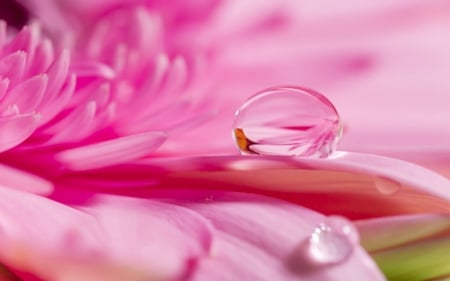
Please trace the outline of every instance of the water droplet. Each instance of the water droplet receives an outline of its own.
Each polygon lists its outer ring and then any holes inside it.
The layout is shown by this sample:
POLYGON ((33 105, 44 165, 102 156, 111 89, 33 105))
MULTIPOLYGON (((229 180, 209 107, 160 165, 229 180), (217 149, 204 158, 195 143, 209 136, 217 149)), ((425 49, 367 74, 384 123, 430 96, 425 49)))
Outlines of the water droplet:
POLYGON ((308 253, 311 260, 317 264, 333 264, 341 262, 347 259, 352 253, 356 244, 359 242, 359 236, 357 231, 353 224, 343 217, 336 217, 334 216, 329 218, 318 226, 311 235, 308 242, 308 253))
POLYGON ((392 195, 396 193, 401 189, 402 185, 399 183, 389 179, 382 177, 376 177, 374 183, 376 188, 381 194, 388 195, 392 195))
POLYGON ((334 150, 342 134, 342 125, 337 111, 330 101, 318 92, 300 87, 275 87, 261 91, 246 101, 236 112, 233 128, 233 132, 236 144, 243 155, 259 154, 268 155, 279 155, 327 158, 334 150))

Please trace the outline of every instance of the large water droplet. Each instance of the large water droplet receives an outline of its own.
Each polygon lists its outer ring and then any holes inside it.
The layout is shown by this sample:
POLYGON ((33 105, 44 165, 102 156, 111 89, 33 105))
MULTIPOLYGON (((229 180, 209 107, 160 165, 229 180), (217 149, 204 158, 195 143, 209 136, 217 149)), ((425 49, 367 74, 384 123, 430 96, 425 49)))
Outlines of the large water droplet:
POLYGON ((236 143, 241 153, 245 155, 253 154, 298 156, 309 157, 327 157, 334 151, 342 133, 342 125, 337 111, 331 102, 318 92, 300 87, 273 87, 260 92, 249 99, 240 107, 236 113, 233 128, 233 132, 236 143))
POLYGON ((309 239, 308 248, 309 258, 317 264, 333 264, 341 262, 347 259, 352 253, 356 244, 359 242, 359 236, 357 231, 353 224, 343 217, 330 217, 316 228, 309 239))

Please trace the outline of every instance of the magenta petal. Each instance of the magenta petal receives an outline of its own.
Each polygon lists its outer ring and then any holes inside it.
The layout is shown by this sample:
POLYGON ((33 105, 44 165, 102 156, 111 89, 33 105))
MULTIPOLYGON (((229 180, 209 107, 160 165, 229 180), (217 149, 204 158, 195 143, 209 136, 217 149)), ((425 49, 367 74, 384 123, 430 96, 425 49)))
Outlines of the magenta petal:
POLYGON ((150 133, 145 133, 133 135, 112 140, 74 148, 62 152, 56 155, 56 158, 64 164, 69 170, 86 170, 98 168, 115 165, 146 156, 161 145, 165 141, 166 137, 165 133, 159 132, 148 132, 150 133))
POLYGON ((39 115, 35 114, 25 114, 23 115, 12 116, 6 117, 0 117, 0 152, 7 150, 19 144, 25 140, 34 132, 38 125, 39 121, 39 115))

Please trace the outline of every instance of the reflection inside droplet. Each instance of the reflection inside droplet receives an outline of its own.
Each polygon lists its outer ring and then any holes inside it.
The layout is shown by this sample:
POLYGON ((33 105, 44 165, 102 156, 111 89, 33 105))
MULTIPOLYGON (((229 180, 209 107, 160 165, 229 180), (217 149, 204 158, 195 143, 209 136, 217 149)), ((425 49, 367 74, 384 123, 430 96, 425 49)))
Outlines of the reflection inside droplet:
POLYGON ((248 99, 236 112, 233 130, 235 141, 241 153, 245 155, 253 154, 276 155, 284 155, 310 157, 327 157, 334 151, 342 133, 342 125, 338 114, 334 106, 324 96, 317 92, 308 89, 296 87, 275 87, 263 91, 248 99))
POLYGON ((322 223, 317 227, 316 227, 309 240, 309 255, 312 261, 318 264, 332 264, 341 262, 347 259, 351 254, 355 246, 359 241, 359 237, 355 227, 347 219, 340 217, 330 217, 328 220, 322 223))

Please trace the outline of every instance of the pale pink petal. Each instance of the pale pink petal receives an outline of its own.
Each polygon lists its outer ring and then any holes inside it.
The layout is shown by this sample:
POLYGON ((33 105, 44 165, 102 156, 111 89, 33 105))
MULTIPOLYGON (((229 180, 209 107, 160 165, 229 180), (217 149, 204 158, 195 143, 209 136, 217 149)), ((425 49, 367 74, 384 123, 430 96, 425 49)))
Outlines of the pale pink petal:
POLYGON ((4 78, 0 79, 0 104, 1 102, 1 101, 7 91, 7 90, 9 86, 9 79, 7 78, 4 78))
MULTIPOLYGON (((212 259, 204 260, 199 263, 198 269, 189 280, 198 280, 206 281, 210 280, 227 281, 232 281, 237 279, 248 280, 314 280, 321 281, 348 280, 348 275, 359 279, 357 280, 386 280, 364 251, 360 250, 356 250, 352 259, 344 263, 334 267, 324 268, 317 270, 301 269, 302 266, 298 266, 300 269, 289 269, 289 263, 293 263, 288 257, 283 260, 278 260, 264 250, 244 241, 237 239, 233 236, 219 231, 217 234, 217 241, 215 245, 216 253, 212 259)), ((256 237, 260 233, 254 233, 256 237)))
POLYGON ((0 72, 4 78, 8 78, 10 80, 12 85, 16 85, 22 78, 23 74, 24 74, 27 55, 24 51, 17 51, 7 55, 0 60, 0 72))
POLYGON ((346 280, 350 274, 357 279, 366 280, 385 280, 382 275, 364 251, 356 245, 353 253, 350 258, 335 266, 321 266, 317 268, 308 264, 308 260, 302 260, 302 244, 307 241, 317 225, 325 219, 322 215, 292 204, 271 198, 247 194, 212 192, 204 191, 197 193, 192 191, 184 195, 187 202, 181 204, 194 210, 209 219, 217 229, 210 259, 206 259, 200 262, 199 268, 194 274, 191 280, 235 280, 237 276, 244 279, 257 280, 346 280))
POLYGON ((158 94, 157 98, 163 102, 168 100, 171 95, 167 93, 179 91, 183 88, 187 82, 187 67, 185 59, 182 57, 176 57, 173 61, 171 65, 166 74, 165 80, 158 94))
POLYGON ((34 58, 31 62, 29 62, 28 68, 28 72, 27 74, 31 76, 39 74, 45 72, 51 64, 54 59, 54 48, 52 42, 48 39, 43 39, 41 43, 37 47, 35 51, 34 58))
MULTIPOLYGON (((64 50, 53 62, 52 64, 46 72, 49 78, 49 82, 47 87, 47 91, 54 96, 59 92, 65 81, 67 76, 69 65, 69 61, 70 59, 68 50, 64 50)), ((53 96, 46 97, 50 99, 53 96)))
POLYGON ((197 259, 208 254, 212 239, 211 227, 209 222, 196 213, 182 207, 153 200, 136 199, 121 197, 86 194, 82 195, 83 203, 79 203, 73 208, 39 196, 0 187, 0 256, 1 262, 11 268, 25 272, 30 272, 43 279, 51 281, 94 280, 169 280, 186 276, 197 259))
POLYGON ((48 77, 47 75, 40 75, 31 78, 21 83, 15 87, 10 90, 2 101, 0 105, 0 110, 5 110, 9 106, 16 106, 20 113, 33 113, 36 109, 40 103, 42 99, 47 85, 48 77))
POLYGON ((92 101, 78 107, 74 109, 67 115, 63 118, 56 120, 56 123, 47 127, 43 129, 43 133, 53 135, 46 144, 54 144, 60 142, 64 142, 69 143, 78 141, 84 138, 89 135, 92 131, 93 124, 97 108, 96 102, 92 101))
POLYGON ((71 66, 71 71, 75 73, 79 77, 100 77, 106 79, 111 79, 115 78, 116 74, 114 70, 110 67, 109 66, 99 62, 95 61, 84 62, 82 61, 74 61, 71 66))
POLYGON ((102 196, 97 196, 82 209, 94 216, 101 226, 105 234, 104 239, 110 258, 148 271, 159 280, 171 280, 186 276, 198 258, 208 255, 213 237, 209 222, 191 210, 171 204, 149 200, 102 196))
POLYGON ((19 144, 28 138, 36 129, 38 125, 39 121, 39 115, 33 114, 24 114, 20 115, 5 117, 0 117, 0 152, 7 150, 19 144))
POLYGON ((25 191, 37 194, 48 195, 53 191, 53 184, 49 181, 37 176, 15 168, 0 164, 0 185, 6 187, 25 191))
POLYGON ((42 264, 47 263, 49 258, 53 256, 53 258, 73 255, 86 254, 90 251, 97 249, 100 241, 100 233, 95 221, 92 217, 75 210, 42 197, 1 187, 0 192, 1 196, 0 205, 1 242, 0 244, 1 252, 0 256, 3 262, 15 268, 27 271, 30 270, 36 273, 52 275, 59 268, 51 267, 42 268, 42 264))
POLYGON ((133 135, 112 140, 79 147, 63 151, 57 154, 56 158, 64 164, 67 169, 74 170, 86 170, 105 167, 126 162, 135 159, 143 157, 147 155, 161 145, 166 140, 166 134, 159 132, 148 132, 150 133, 145 133, 133 135))
POLYGON ((57 96, 52 100, 48 99, 48 98, 44 100, 39 109, 43 116, 41 123, 44 124, 51 120, 53 118, 59 113, 61 112, 63 108, 67 105, 73 94, 76 84, 76 79, 75 75, 70 75, 67 80, 67 83, 63 87, 57 96))
POLYGON ((24 26, 20 32, 15 36, 9 42, 3 46, 3 51, 7 53, 19 50, 30 54, 31 58, 33 56, 34 50, 37 44, 37 42, 40 36, 40 31, 39 27, 35 24, 29 24, 31 25, 24 26))

